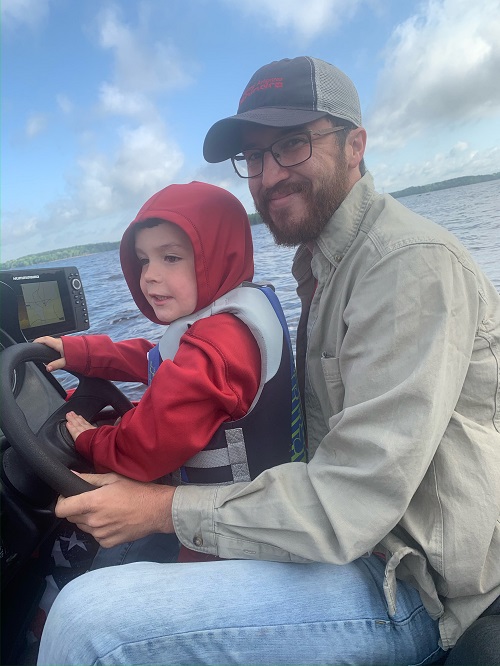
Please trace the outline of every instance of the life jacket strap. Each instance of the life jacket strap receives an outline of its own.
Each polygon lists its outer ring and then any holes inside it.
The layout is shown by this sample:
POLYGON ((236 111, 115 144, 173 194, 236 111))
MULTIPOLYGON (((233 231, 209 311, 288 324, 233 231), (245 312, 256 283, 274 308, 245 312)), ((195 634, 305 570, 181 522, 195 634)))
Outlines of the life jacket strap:
POLYGON ((162 361, 159 349, 159 344, 158 344, 150 350, 147 355, 148 361, 148 385, 150 385, 152 380, 162 361))
POLYGON ((216 449, 204 449, 196 454, 183 465, 186 475, 189 479, 189 470, 186 468, 205 469, 210 469, 222 467, 231 467, 232 475, 234 482, 250 481, 251 479, 244 438, 243 428, 234 428, 225 431, 225 435, 227 447, 216 449))

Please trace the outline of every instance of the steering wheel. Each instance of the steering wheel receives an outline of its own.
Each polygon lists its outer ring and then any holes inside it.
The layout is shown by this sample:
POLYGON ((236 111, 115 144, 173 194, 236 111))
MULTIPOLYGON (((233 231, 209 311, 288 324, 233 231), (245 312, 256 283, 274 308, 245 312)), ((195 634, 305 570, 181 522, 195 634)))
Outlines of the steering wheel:
POLYGON ((73 441, 66 427, 66 414, 70 411, 75 411, 91 423, 105 406, 112 406, 121 416, 134 406, 130 401, 112 382, 97 378, 84 377, 72 372, 80 381, 76 390, 67 401, 54 411, 35 433, 28 424, 25 415, 16 401, 12 389, 12 379, 16 368, 21 364, 30 361, 47 364, 59 357, 59 353, 40 343, 21 343, 5 348, 0 355, 1 368, 0 377, 0 427, 12 447, 34 471, 39 478, 60 494, 66 497, 93 490, 95 487, 70 471, 69 467, 82 469, 82 465, 89 465, 75 450, 73 441))

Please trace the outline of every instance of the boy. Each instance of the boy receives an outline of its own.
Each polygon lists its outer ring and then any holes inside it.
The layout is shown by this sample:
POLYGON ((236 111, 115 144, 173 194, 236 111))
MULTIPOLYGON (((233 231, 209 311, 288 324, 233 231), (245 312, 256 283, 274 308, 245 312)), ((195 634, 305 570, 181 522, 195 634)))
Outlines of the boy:
POLYGON ((240 202, 225 190, 195 181, 185 185, 170 185, 149 199, 124 234, 120 248, 121 267, 132 295, 141 312, 156 324, 169 324, 158 346, 140 338, 115 343, 105 335, 45 337, 36 340, 58 350, 62 357, 46 366, 49 371, 67 367, 82 374, 120 381, 139 381, 150 384, 137 406, 125 414, 117 425, 96 428, 75 413, 67 414, 67 426, 78 451, 100 471, 113 471, 144 482, 168 476, 169 483, 231 483, 253 479, 264 469, 285 462, 305 459, 300 406, 286 324, 272 291, 242 284, 253 278, 252 240, 248 218, 240 202))

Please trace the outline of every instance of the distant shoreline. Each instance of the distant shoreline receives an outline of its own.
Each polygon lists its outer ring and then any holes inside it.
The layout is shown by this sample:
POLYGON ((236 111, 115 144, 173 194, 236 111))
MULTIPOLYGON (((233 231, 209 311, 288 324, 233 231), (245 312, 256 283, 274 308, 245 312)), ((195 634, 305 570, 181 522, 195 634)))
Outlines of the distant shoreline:
MULTIPOLYGON (((46 263, 63 259, 68 259, 119 249, 120 241, 114 241, 76 246, 48 251, 29 255, 0 264, 0 269, 7 270, 32 266, 38 263, 46 263)), ((462 186, 500 179, 500 172, 491 174, 474 176, 466 176, 433 183, 427 185, 410 187, 390 193, 393 197, 398 198, 462 186)), ((263 223, 258 213, 253 213, 248 215, 252 226, 263 223)))
POLYGON ((409 187, 399 191, 391 192, 390 195, 396 198, 401 198, 407 196, 435 191, 484 182, 500 179, 500 172, 484 175, 459 177, 426 185, 409 187))
POLYGON ((74 246, 24 256, 18 259, 8 261, 0 264, 0 269, 6 270, 26 267, 35 265, 37 263, 46 263, 63 259, 74 258, 117 249, 120 244, 119 240, 114 242, 105 242, 74 246))

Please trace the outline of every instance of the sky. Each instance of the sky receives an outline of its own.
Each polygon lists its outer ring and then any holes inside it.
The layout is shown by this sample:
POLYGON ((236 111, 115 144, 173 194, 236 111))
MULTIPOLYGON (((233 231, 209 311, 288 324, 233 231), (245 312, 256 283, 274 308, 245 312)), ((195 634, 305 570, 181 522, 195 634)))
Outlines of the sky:
POLYGON ((239 98, 255 70, 274 60, 308 54, 336 65, 352 79, 359 92, 368 139, 365 159, 378 190, 386 192, 461 176, 500 172, 500 0, 226 0, 1 0, 1 261, 58 248, 87 243, 119 240, 127 225, 150 195, 169 184, 201 180, 225 187, 239 197, 250 214, 254 210, 246 183, 235 175, 230 162, 209 166, 201 156, 204 137, 213 123, 236 112, 239 98))

